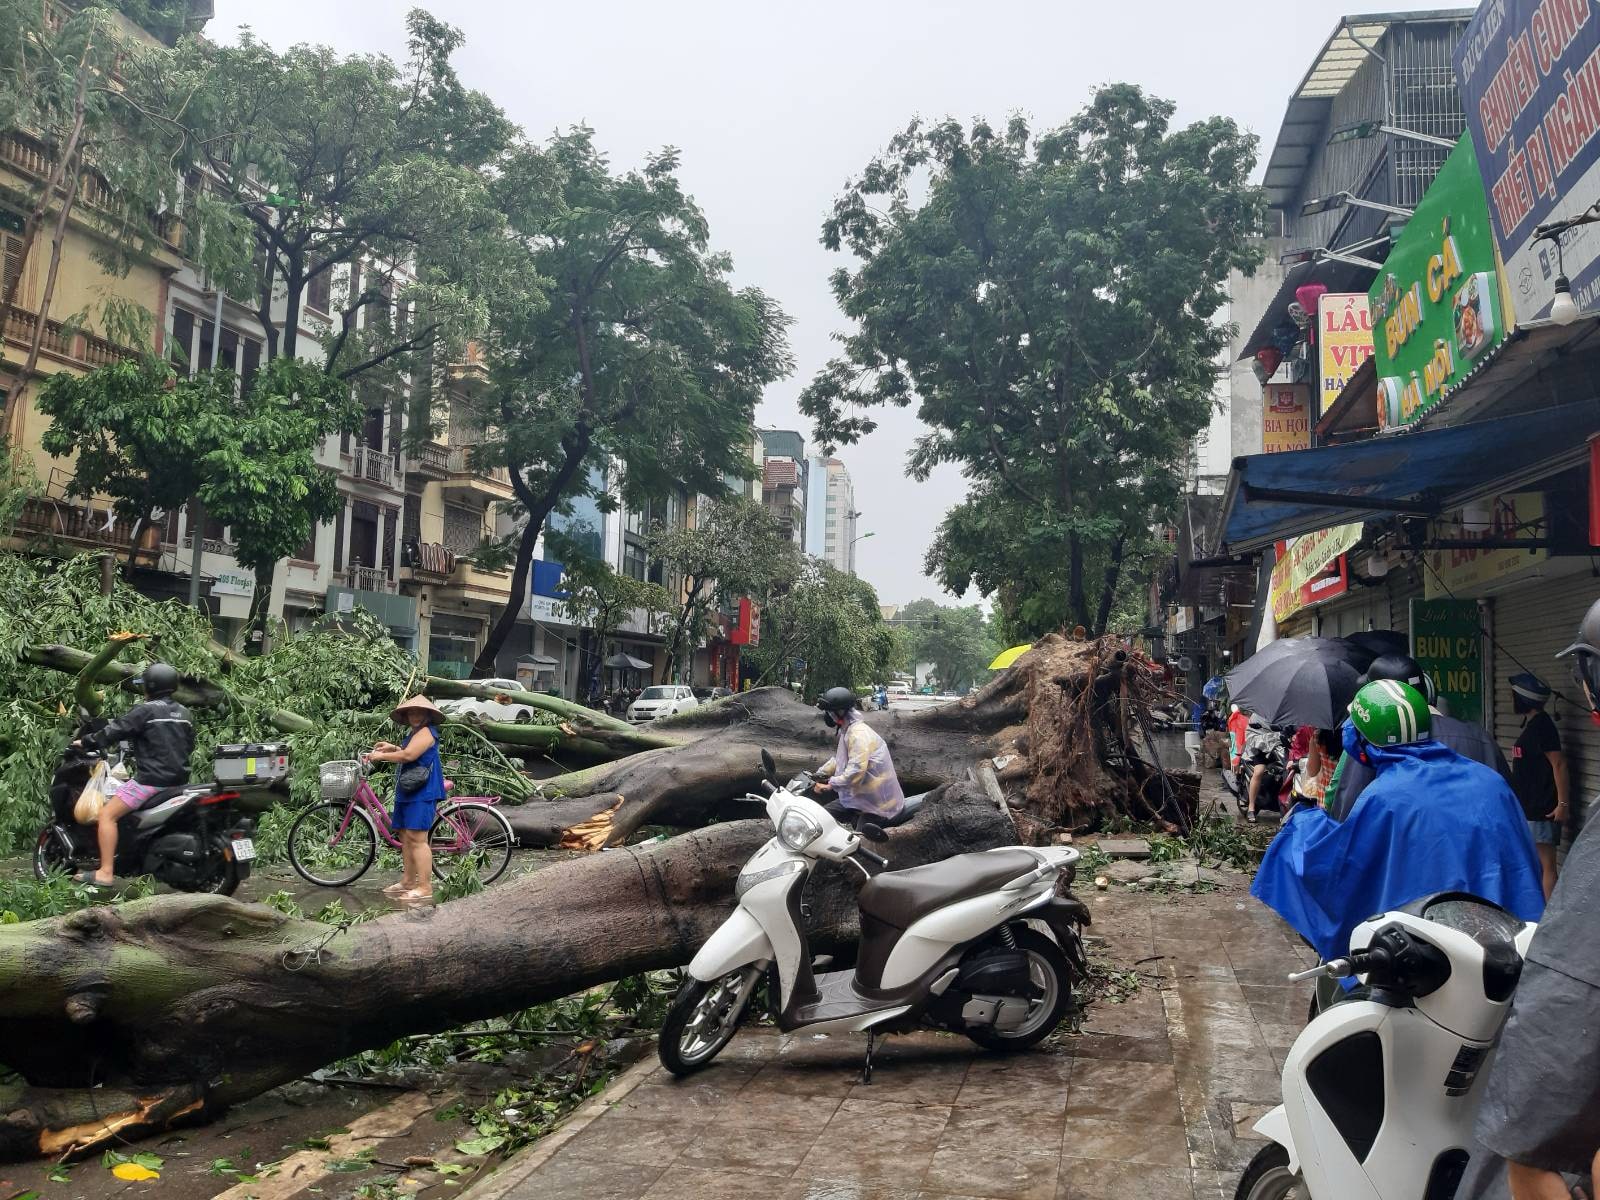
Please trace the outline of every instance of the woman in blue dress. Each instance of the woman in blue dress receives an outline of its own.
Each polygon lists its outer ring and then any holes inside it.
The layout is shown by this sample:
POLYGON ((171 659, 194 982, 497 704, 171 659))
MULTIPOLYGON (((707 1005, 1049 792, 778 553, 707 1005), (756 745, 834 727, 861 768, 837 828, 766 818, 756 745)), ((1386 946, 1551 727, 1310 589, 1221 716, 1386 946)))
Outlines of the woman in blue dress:
POLYGON ((401 881, 384 889, 386 894, 405 903, 432 901, 432 867, 429 833, 436 817, 436 806, 446 795, 436 729, 444 714, 425 696, 418 695, 404 701, 390 715, 395 722, 409 727, 401 745, 379 741, 368 756, 371 761, 395 762, 398 766, 392 826, 400 835, 404 867, 401 881), (425 768, 427 777, 408 789, 401 783, 412 766, 425 768))

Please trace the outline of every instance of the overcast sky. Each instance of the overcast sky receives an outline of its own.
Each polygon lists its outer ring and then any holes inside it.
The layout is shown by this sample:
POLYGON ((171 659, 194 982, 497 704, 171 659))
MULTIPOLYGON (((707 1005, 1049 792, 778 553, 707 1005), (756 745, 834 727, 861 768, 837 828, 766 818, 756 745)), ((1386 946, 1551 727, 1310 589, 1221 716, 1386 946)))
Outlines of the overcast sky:
MULTIPOLYGON (((1001 118, 1020 110, 1040 129, 1066 120, 1100 83, 1128 80, 1177 102, 1179 122, 1229 115, 1261 137, 1263 160, 1275 139, 1289 94, 1344 12, 1430 9, 1438 0, 1388 0, 1364 10, 1322 0, 1232 0, 1226 5, 1160 0, 1105 4, 1076 0, 822 0, 778 5, 707 0, 554 4, 537 0, 434 0, 431 11, 463 29, 467 43, 455 61, 467 84, 487 92, 533 136, 585 121, 618 167, 637 165, 651 149, 670 144, 683 151, 682 178, 708 214, 715 246, 733 253, 739 283, 762 286, 794 319, 795 376, 771 388, 757 419, 765 426, 803 429, 795 403, 801 388, 834 351, 831 335, 843 326, 826 281, 837 261, 818 242, 821 220, 841 188, 913 115, 1001 118)), ((858 569, 888 604, 941 594, 923 574, 923 555, 942 514, 965 493, 964 481, 953 467, 920 484, 905 478, 904 457, 920 426, 913 411, 881 412, 878 432, 840 454, 854 479, 861 530, 875 533, 858 551, 858 569)), ((346 51, 404 55, 404 0, 218 0, 209 35, 227 41, 245 24, 274 46, 316 40, 346 51)))

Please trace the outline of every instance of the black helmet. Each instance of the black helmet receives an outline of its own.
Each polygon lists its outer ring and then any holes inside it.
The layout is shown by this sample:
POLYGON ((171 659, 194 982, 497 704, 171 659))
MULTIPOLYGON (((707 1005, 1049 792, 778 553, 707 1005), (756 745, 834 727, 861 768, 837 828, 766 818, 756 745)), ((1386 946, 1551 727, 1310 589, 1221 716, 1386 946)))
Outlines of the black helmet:
POLYGON ((159 662, 152 662, 147 666, 138 682, 147 697, 155 698, 171 696, 179 685, 179 673, 170 665, 159 662))
POLYGON ((823 712, 825 721, 831 727, 836 725, 835 716, 842 716, 858 706, 860 700, 852 689, 843 686, 827 689, 818 700, 817 707, 823 712))
POLYGON ((1363 684, 1380 680, 1392 680, 1407 683, 1422 692, 1429 705, 1434 704, 1437 698, 1435 685, 1432 679, 1411 656, 1398 653, 1388 653, 1379 656, 1373 660, 1362 680, 1363 684))
POLYGON ((1553 691, 1547 683, 1531 672, 1522 672, 1510 677, 1509 682, 1513 694, 1514 708, 1520 712, 1543 707, 1549 699, 1553 691))
POLYGON ((1585 690, 1585 700, 1592 711, 1600 712, 1600 600, 1596 600, 1580 623, 1575 641, 1555 657, 1572 657, 1574 674, 1581 687, 1585 690))

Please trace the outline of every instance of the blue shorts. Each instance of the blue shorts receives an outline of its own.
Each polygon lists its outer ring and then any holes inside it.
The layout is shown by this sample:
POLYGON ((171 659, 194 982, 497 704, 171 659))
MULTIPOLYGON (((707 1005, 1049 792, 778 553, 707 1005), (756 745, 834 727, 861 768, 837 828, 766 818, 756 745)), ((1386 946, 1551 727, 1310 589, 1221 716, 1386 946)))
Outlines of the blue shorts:
POLYGON ((1546 845, 1559 846, 1561 839, 1561 827, 1558 822, 1551 820, 1528 820, 1528 825, 1534 841, 1538 845, 1546 845))
POLYGON ((437 802, 431 799, 399 801, 395 804, 391 820, 394 829, 415 830, 428 831, 435 822, 437 802))

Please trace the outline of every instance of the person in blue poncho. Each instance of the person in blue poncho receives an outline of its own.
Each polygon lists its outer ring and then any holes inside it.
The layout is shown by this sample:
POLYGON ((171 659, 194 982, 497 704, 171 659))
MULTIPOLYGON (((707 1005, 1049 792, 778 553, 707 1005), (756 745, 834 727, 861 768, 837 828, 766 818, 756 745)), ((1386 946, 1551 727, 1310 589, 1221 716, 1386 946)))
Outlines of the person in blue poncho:
POLYGON ((1405 682, 1382 680, 1366 684, 1351 702, 1344 747, 1353 755, 1363 752, 1377 773, 1344 822, 1335 821, 1317 806, 1300 806, 1290 816, 1266 852, 1251 893, 1272 908, 1326 960, 1346 954, 1353 928, 1368 917, 1440 891, 1465 891, 1496 903, 1524 920, 1538 920, 1544 906, 1540 864, 1515 794, 1494 770, 1460 756, 1430 736, 1431 715, 1423 695, 1405 682))

